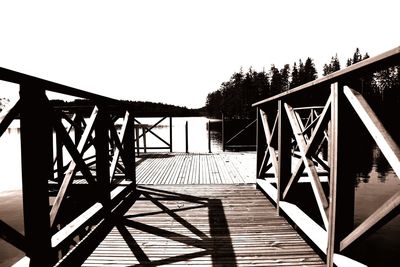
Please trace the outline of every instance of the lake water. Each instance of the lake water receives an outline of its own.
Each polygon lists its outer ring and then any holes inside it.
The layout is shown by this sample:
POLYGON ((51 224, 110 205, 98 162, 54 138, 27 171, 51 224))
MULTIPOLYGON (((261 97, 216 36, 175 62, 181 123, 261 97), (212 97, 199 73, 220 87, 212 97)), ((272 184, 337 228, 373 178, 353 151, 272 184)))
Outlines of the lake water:
MULTIPOLYGON (((358 167, 358 173, 356 181, 355 218, 356 226, 360 223, 386 200, 400 189, 400 181, 389 166, 376 146, 370 145, 361 154, 362 160, 358 167)), ((18 122, 14 122, 0 139, 0 219, 4 221, 23 233, 22 210, 20 170, 20 151, 18 122)), ((370 266, 394 266, 397 261, 398 250, 400 246, 400 219, 398 216, 378 231, 352 247, 346 254, 370 266)), ((208 119, 204 117, 192 117, 188 118, 173 118, 173 152, 185 152, 185 124, 188 120, 188 130, 189 152, 208 153, 208 119)), ((9 266, 24 255, 4 241, 0 239, 0 267, 9 266)), ((222 152, 220 121, 211 120, 211 136, 212 152, 222 152)), ((155 131, 160 137, 169 142, 169 121, 165 119, 155 131)), ((147 134, 147 144, 153 146, 160 146, 164 144, 151 134, 147 134)), ((155 123, 160 118, 149 118, 145 119, 139 119, 141 123, 148 124, 155 123)), ((250 137, 255 134, 249 133, 250 137)), ((228 137, 233 135, 227 133, 228 137)))

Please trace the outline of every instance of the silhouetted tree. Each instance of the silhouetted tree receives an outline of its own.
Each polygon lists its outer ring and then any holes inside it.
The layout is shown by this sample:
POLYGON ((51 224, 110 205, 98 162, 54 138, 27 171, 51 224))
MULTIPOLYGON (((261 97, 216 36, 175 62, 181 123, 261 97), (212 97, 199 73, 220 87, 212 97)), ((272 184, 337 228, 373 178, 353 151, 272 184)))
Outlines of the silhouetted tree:
POLYGON ((330 63, 328 64, 324 64, 323 69, 323 76, 325 76, 338 70, 340 70, 340 63, 337 55, 336 53, 335 57, 332 57, 330 63))
POLYGON ((300 85, 299 72, 297 67, 296 62, 294 62, 292 70, 291 77, 290 88, 294 88, 300 85))
POLYGON ((281 86, 281 91, 285 91, 289 89, 290 82, 289 80, 290 72, 290 68, 289 64, 285 64, 283 68, 280 71, 282 87, 281 86))

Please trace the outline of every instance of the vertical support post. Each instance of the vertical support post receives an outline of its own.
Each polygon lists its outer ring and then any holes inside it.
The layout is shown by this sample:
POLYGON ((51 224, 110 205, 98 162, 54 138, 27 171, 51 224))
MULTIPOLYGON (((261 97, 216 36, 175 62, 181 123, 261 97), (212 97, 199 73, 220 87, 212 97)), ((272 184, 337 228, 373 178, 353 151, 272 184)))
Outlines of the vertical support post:
POLYGON ((135 136, 136 144, 137 156, 139 156, 140 150, 139 134, 139 126, 138 124, 135 128, 135 136))
POLYGON ((59 185, 61 185, 64 177, 64 173, 63 168, 64 168, 63 155, 63 145, 60 136, 56 135, 56 146, 57 164, 57 181, 59 185))
POLYGON ((172 126, 173 125, 172 122, 172 117, 169 117, 169 122, 170 126, 169 124, 170 128, 169 126, 170 134, 169 132, 170 140, 170 144, 169 142, 170 146, 170 152, 173 152, 172 146, 173 142, 172 126))
POLYGON ((74 127, 75 142, 76 146, 79 142, 83 134, 83 121, 84 119, 81 115, 77 113, 75 117, 74 122, 80 127, 74 127))
POLYGON ((145 153, 147 153, 147 148, 146 133, 146 128, 144 127, 142 127, 143 140, 144 152, 145 153))
POLYGON ((328 152, 329 154, 330 178, 329 181, 330 185, 329 206, 328 217, 329 223, 328 232, 327 257, 327 267, 334 267, 333 258, 335 247, 336 206, 337 188, 337 170, 336 166, 337 160, 338 119, 338 84, 336 83, 331 85, 331 120, 328 128, 329 128, 330 143, 328 152))
POLYGON ((289 121, 286 114, 283 101, 279 99, 278 104, 278 110, 279 114, 278 121, 278 168, 277 201, 277 209, 280 213, 279 206, 279 202, 282 197, 283 192, 291 176, 291 162, 292 158, 291 151, 291 133, 289 121))
POLYGON ((124 164, 125 170, 125 179, 128 180, 132 181, 133 184, 136 184, 136 173, 135 152, 135 144, 134 139, 135 141, 134 130, 134 121, 131 116, 132 115, 129 115, 128 120, 128 122, 123 142, 125 155, 127 160, 124 164))
POLYGON ((260 118, 260 109, 261 108, 257 107, 256 112, 256 160, 256 177, 258 178, 262 178, 264 177, 259 177, 259 174, 264 155, 265 151, 265 140, 263 136, 265 136, 265 134, 263 134, 263 129, 262 124, 260 118))
POLYGON ((222 121, 221 125, 222 129, 221 132, 222 146, 222 150, 225 151, 225 122, 224 113, 222 113, 222 116, 221 121, 222 121))
POLYGON ((186 121, 185 126, 185 144, 186 152, 187 154, 189 150, 188 149, 188 121, 186 121))
POLYGON ((351 165, 354 157, 354 146, 351 146, 356 139, 351 130, 354 126, 354 115, 349 104, 346 100, 343 91, 343 86, 337 83, 331 85, 332 100, 331 107, 331 115, 329 155, 330 162, 330 181, 329 212, 328 214, 329 218, 327 256, 327 266, 333 266, 333 254, 340 251, 340 241, 352 231, 354 224, 354 181, 355 175, 354 170, 351 165), (336 217, 337 211, 340 211, 340 218, 336 217))
POLYGON ((95 138, 96 162, 96 175, 98 186, 98 192, 100 196, 100 200, 106 205, 110 200, 110 172, 109 151, 109 147, 108 136, 109 130, 107 127, 107 114, 104 107, 99 107, 98 117, 95 123, 95 138))
POLYGON ((51 108, 44 90, 34 85, 21 84, 20 92, 21 110, 20 108, 21 150, 22 184, 23 194, 23 206, 25 235, 29 250, 30 266, 50 266, 55 258, 51 248, 51 235, 49 211, 48 184, 48 180, 53 178, 53 137, 52 116, 51 108))
POLYGON ((208 122, 208 152, 211 153, 211 132, 210 128, 211 124, 210 123, 210 119, 208 122))

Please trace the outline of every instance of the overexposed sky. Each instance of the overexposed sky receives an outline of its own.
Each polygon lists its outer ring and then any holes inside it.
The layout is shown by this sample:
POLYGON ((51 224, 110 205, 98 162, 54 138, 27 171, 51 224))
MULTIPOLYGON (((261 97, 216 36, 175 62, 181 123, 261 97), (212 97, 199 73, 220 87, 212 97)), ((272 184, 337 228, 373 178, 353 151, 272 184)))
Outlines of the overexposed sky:
MULTIPOLYGON (((288 0, 284 1, 228 0, 194 0, 90 1, 22 1, 0 1, 0 66, 67 85, 118 99, 137 100, 160 102, 196 108, 203 106, 208 93, 218 89, 221 83, 229 79, 231 74, 242 67, 245 71, 251 66, 257 71, 268 70, 273 63, 280 69, 285 63, 291 64, 299 59, 313 58, 320 75, 323 64, 329 62, 331 57, 337 52, 343 67, 357 47, 373 56, 400 45, 400 2, 396 0, 345 0, 328 1, 322 0, 288 0)), ((0 85, 0 98, 8 94, 6 87, 0 85)))

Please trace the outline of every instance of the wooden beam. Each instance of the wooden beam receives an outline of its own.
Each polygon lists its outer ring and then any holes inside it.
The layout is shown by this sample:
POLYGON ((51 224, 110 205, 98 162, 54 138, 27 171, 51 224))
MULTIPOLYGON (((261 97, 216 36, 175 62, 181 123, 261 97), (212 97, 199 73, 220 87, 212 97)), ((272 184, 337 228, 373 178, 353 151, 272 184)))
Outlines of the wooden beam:
MULTIPOLYGON (((277 180, 278 176, 278 163, 277 156, 275 150, 271 145, 273 137, 274 131, 275 131, 279 116, 279 114, 276 116, 272 132, 271 132, 269 127, 267 114, 262 110, 260 110, 260 115, 262 123, 264 130, 265 137, 267 144, 267 150, 266 154, 269 154, 273 168, 273 172, 277 180)), ((268 162, 267 160, 260 168, 260 172, 262 171, 261 169, 262 167, 263 169, 268 162)))
POLYGON ((125 165, 126 165, 129 159, 125 159, 125 154, 123 150, 122 143, 125 137, 126 130, 128 125, 129 117, 129 113, 127 112, 126 111, 123 121, 119 136, 117 132, 116 132, 114 124, 110 120, 110 128, 112 139, 115 140, 116 146, 114 150, 114 152, 112 162, 110 168, 110 181, 111 181, 115 173, 116 168, 120 154, 124 164, 125 165))
MULTIPOLYGON (((73 179, 73 176, 75 172, 76 162, 72 161, 70 164, 69 168, 66 173, 61 186, 53 204, 53 206, 50 212, 50 220, 52 227, 55 221, 59 210, 66 196, 68 189, 72 183, 73 179)), ((94 125, 97 115, 98 110, 96 106, 92 112, 91 116, 76 150, 80 154, 84 148, 87 141, 93 130, 94 125)), ((61 125, 59 128, 61 134, 65 131, 65 128, 61 125)), ((67 145, 69 144, 68 140, 72 142, 69 137, 65 139, 67 145)), ((71 153, 75 150, 71 148, 71 153)), ((82 170, 86 170, 83 167, 82 170)), ((86 178, 89 179, 89 176, 86 178)))
POLYGON ((252 122, 247 125, 241 130, 227 141, 226 144, 230 143, 233 140, 238 136, 241 134, 252 125, 257 121, 255 120, 252 121, 252 122))
POLYGON ((331 86, 331 107, 330 138, 330 148, 329 153, 330 165, 329 163, 331 169, 329 182, 330 186, 329 209, 328 215, 329 219, 329 225, 327 230, 328 234, 327 247, 326 253, 327 257, 327 267, 333 267, 333 257, 335 250, 335 244, 337 241, 335 240, 336 220, 336 216, 337 212, 336 210, 337 188, 337 171, 338 153, 337 149, 338 141, 338 116, 339 112, 338 101, 339 88, 337 82, 331 86))
POLYGON ((356 174, 352 162, 356 153, 353 145, 357 136, 358 132, 354 130, 355 121, 357 118, 344 94, 342 85, 336 83, 331 86, 332 97, 331 122, 329 135, 330 139, 329 163, 330 167, 330 199, 329 217, 327 257, 329 266, 333 266, 332 259, 334 253, 340 252, 340 242, 353 231, 354 223, 354 181, 356 174))
POLYGON ((81 90, 68 86, 25 74, 4 68, 0 68, 0 80, 2 80, 22 85, 31 84, 35 84, 36 89, 31 89, 40 94, 40 90, 45 90, 82 98, 94 100, 94 101, 118 105, 120 106, 124 104, 117 100, 81 90))
POLYGON ((280 212, 279 203, 282 198, 282 194, 284 189, 289 181, 292 174, 291 169, 292 162, 291 149, 292 148, 291 141, 292 135, 290 129, 290 120, 287 113, 285 110, 286 103, 283 103, 283 101, 278 101, 278 111, 279 115, 278 122, 278 165, 277 174, 278 180, 277 187, 278 193, 277 206, 278 212, 280 212))
POLYGON ((284 105, 288 119, 292 128, 294 136, 297 142, 305 167, 305 169, 311 179, 311 183, 312 187, 322 219, 326 228, 328 227, 328 222, 326 214, 327 213, 328 203, 320 181, 318 176, 317 171, 313 162, 308 156, 307 158, 306 149, 307 145, 304 137, 296 119, 293 109, 289 105, 285 103, 284 105))
POLYGON ((25 239, 25 237, 16 230, 3 221, 1 219, 0 222, 0 238, 1 238, 20 250, 24 252, 28 255, 29 255, 28 245, 25 239))
MULTIPOLYGON (((257 106, 256 111, 256 177, 259 178, 263 178, 261 172, 261 166, 263 166, 263 158, 267 157, 267 151, 264 150, 265 144, 265 140, 262 136, 262 126, 260 122, 260 115, 259 110, 260 110, 257 106)), ((210 129, 209 127, 209 131, 210 133, 210 129)), ((210 123, 209 126, 210 128, 210 123)))
POLYGON ((0 116, 0 137, 1 137, 3 133, 7 130, 9 126, 18 114, 19 112, 20 100, 19 100, 14 103, 10 103, 1 111, 0 116))
POLYGON ((344 93, 354 109, 354 110, 361 120, 373 138, 391 166, 398 177, 400 177, 400 149, 399 147, 387 131, 376 115, 360 93, 346 86, 344 89, 344 93))
POLYGON ((127 124, 125 132, 125 135, 122 141, 123 143, 124 149, 124 153, 127 160, 124 164, 125 170, 125 179, 127 180, 131 180, 133 185, 135 189, 136 187, 136 167, 135 152, 134 131, 134 122, 132 114, 131 115, 128 111, 127 118, 127 124))
MULTIPOLYGON (((318 143, 320 143, 324 136, 322 133, 328 124, 330 107, 331 103, 331 97, 329 97, 325 105, 323 110, 320 115, 318 121, 312 134, 310 138, 309 142, 304 150, 305 155, 308 159, 314 153, 318 143)), ((285 189, 283 194, 283 198, 287 198, 286 197, 292 185, 297 182, 305 168, 305 162, 302 160, 297 164, 287 185, 285 189)))
POLYGON ((94 144, 96 155, 96 168, 97 192, 99 195, 99 199, 102 204, 107 208, 109 208, 110 203, 110 195, 111 187, 110 180, 109 141, 108 143, 109 138, 108 134, 109 130, 109 124, 110 118, 107 112, 105 107, 99 107, 98 118, 95 123, 94 128, 95 136, 96 136, 94 144))
POLYGON ((51 234, 49 212, 48 181, 53 179, 53 132, 51 112, 51 107, 44 90, 34 85, 23 84, 20 89, 20 121, 21 153, 22 182, 24 220, 25 236, 30 254, 30 266, 50 266, 54 259, 51 249, 51 234))
POLYGON ((365 220, 355 229, 346 237, 340 242, 340 250, 343 250, 355 241, 369 232, 373 228, 377 229, 376 225, 383 226, 381 222, 387 216, 394 211, 395 212, 394 216, 398 214, 399 210, 394 210, 399 207, 400 203, 400 192, 398 192, 395 194, 384 203, 372 214, 365 220))

